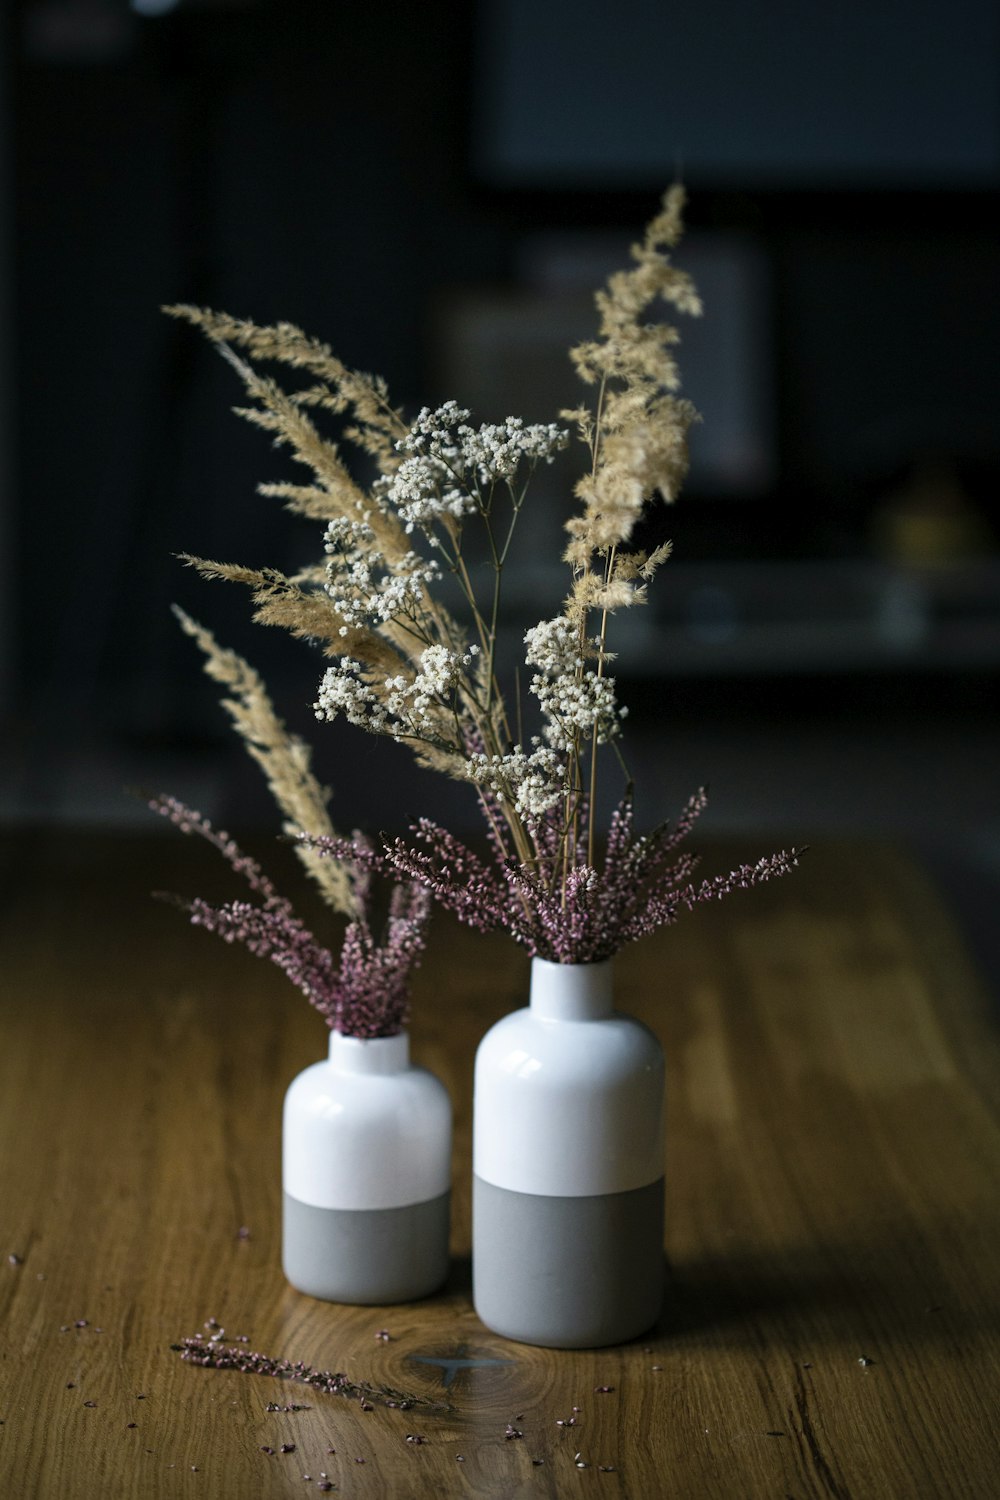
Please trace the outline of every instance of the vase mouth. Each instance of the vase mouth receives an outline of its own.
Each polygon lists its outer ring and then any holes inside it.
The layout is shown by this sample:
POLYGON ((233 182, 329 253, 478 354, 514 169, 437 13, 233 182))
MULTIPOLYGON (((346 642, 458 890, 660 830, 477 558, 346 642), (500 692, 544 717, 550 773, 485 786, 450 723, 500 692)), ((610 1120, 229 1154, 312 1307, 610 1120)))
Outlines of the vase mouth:
POLYGON ((403 1071, 409 1067, 409 1034, 404 1030, 390 1036, 367 1038, 353 1036, 333 1030, 329 1040, 329 1062, 337 1071, 355 1074, 389 1074, 403 1071))
POLYGON ((591 963, 560 963, 536 957, 532 959, 530 1002, 531 1012, 542 1019, 559 1020, 596 1020, 611 1016, 614 1011, 613 985, 614 967, 612 958, 591 963))

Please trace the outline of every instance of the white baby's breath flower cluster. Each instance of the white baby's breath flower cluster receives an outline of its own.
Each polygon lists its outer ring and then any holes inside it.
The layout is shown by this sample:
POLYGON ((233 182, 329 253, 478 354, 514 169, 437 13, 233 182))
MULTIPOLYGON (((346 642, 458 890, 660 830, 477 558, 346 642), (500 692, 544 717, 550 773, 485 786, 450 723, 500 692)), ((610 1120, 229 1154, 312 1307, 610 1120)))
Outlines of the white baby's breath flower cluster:
POLYGON ((425 559, 411 549, 396 558, 391 569, 387 567, 385 555, 377 548, 374 530, 367 521, 338 516, 328 524, 325 539, 325 551, 329 559, 325 590, 342 622, 339 633, 346 637, 351 627, 368 626, 376 628, 400 617, 413 617, 424 602, 425 592, 440 579, 440 566, 436 559, 425 559))
POLYGON ((403 522, 408 534, 416 528, 428 532, 437 523, 455 523, 489 504, 487 492, 498 480, 511 481, 523 459, 533 466, 541 461, 551 462, 554 454, 568 442, 568 432, 554 424, 528 426, 518 417, 509 417, 503 424, 484 424, 475 430, 467 424, 470 412, 451 399, 435 410, 423 408, 408 433, 395 444, 404 456, 394 474, 384 482, 382 491, 403 522))
POLYGON ((381 697, 366 679, 365 670, 360 662, 345 656, 327 669, 321 681, 314 709, 317 718, 331 722, 341 715, 355 726, 377 733, 389 733, 389 716, 381 697))
POLYGON ((463 676, 479 653, 479 646, 471 645, 465 653, 454 652, 441 645, 430 645, 420 653, 417 671, 411 676, 396 674, 376 684, 358 661, 345 657, 327 669, 321 682, 315 709, 316 717, 330 721, 342 715, 351 723, 375 733, 389 735, 396 740, 411 739, 444 745, 453 733, 457 695, 463 676))
POLYGON ((474 471, 481 485, 494 484, 498 479, 512 479, 522 459, 533 465, 541 461, 551 463, 556 452, 566 447, 568 442, 568 430, 555 424, 526 424, 520 417, 510 416, 501 424, 483 424, 476 430, 462 429, 463 455, 468 471, 474 471))
POLYGON ((478 785, 487 788, 500 805, 512 805, 516 814, 530 826, 534 825, 557 806, 564 797, 566 762, 553 748, 536 743, 530 755, 520 747, 505 755, 488 756, 482 752, 475 753, 467 762, 469 778, 478 785))
POLYGON ((460 654, 440 645, 431 645, 420 654, 418 671, 411 681, 399 676, 385 680, 385 702, 387 710, 407 727, 407 732, 416 738, 430 738, 441 732, 441 715, 455 714, 456 698, 463 676, 480 650, 473 644, 466 653, 460 654))
POLYGON ((577 746, 581 735, 605 743, 618 732, 621 713, 616 704, 614 679, 600 674, 586 659, 585 648, 589 644, 592 659, 600 659, 600 639, 582 645, 579 631, 562 615, 529 629, 525 636, 525 661, 540 669, 530 680, 530 689, 540 703, 544 716, 544 736, 549 743, 559 750, 570 752, 577 746))

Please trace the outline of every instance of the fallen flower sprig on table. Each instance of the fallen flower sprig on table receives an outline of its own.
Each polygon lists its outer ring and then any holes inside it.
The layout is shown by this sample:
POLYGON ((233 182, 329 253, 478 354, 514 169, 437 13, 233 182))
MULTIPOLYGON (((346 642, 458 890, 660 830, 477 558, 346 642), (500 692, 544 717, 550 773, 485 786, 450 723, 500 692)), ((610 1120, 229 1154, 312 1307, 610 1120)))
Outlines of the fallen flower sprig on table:
POLYGON ((449 1403, 365 1381, 353 1381, 343 1373, 315 1369, 302 1362, 268 1356, 239 1345, 226 1345, 197 1335, 185 1338, 170 1346, 184 1361, 201 1367, 228 1370, 296 1382, 320 1393, 379 1404, 384 1407, 402 1410, 417 1408, 428 1411, 449 1412, 456 1409, 449 1403))

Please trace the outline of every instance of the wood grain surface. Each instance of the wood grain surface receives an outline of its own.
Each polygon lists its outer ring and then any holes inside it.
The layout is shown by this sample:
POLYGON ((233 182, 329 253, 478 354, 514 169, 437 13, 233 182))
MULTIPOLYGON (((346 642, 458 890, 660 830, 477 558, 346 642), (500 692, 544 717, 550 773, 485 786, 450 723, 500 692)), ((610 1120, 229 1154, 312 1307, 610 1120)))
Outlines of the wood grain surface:
POLYGON ((490 1335, 470 1307, 469 1159, 472 1054, 482 1031, 525 998, 527 960, 504 939, 475 938, 440 919, 417 985, 414 1055, 447 1081, 456 1107, 454 1269, 445 1292, 419 1305, 350 1309, 294 1293, 279 1270, 279 1120, 286 1083, 325 1050, 324 1026, 274 968, 186 926, 179 914, 148 899, 153 887, 219 896, 233 889, 212 853, 178 836, 8 835, 0 865, 0 1495, 15 1497, 203 1496, 348 1496, 563 1496, 876 1500, 1000 1495, 997 1421, 1000 1392, 1000 1088, 995 1021, 953 929, 920 871, 889 847, 840 845, 812 851, 793 878, 700 911, 619 959, 619 1004, 656 1029, 668 1055, 668 1304, 660 1326, 634 1345, 584 1353, 535 1350, 490 1335), (273 1377, 194 1367, 170 1349, 182 1336, 222 1334, 222 1342, 411 1394, 410 1410, 325 1394, 273 1377))

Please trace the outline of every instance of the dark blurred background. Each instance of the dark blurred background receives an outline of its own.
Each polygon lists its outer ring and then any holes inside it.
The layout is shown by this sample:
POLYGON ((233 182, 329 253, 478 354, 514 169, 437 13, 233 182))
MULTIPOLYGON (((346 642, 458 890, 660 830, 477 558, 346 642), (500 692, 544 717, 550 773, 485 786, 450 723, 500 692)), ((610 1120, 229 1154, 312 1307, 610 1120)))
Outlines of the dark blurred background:
MULTIPOLYGON (((675 175, 688 185, 690 231, 677 258, 699 281, 707 314, 682 330, 685 388, 702 411, 686 495, 654 524, 677 548, 644 610, 622 624, 619 669, 643 818, 671 812, 700 780, 712 784, 711 830, 817 837, 856 832, 903 837, 928 855, 983 931, 1000 890, 998 683, 1000 679, 1000 433, 996 413, 1000 310, 993 215, 1000 177, 1000 56, 997 7, 988 0, 850 0, 834 5, 495 0, 388 5, 257 0, 24 0, 4 13, 0 152, 0 710, 0 819, 137 824, 149 817, 124 787, 170 788, 228 823, 271 825, 275 815, 168 610, 175 599, 262 668, 289 723, 316 738, 320 773, 337 784, 339 818, 400 826, 411 807, 475 818, 465 793, 417 777, 398 750, 311 720, 319 660, 304 645, 249 624, 246 596, 181 568, 178 551, 290 568, 317 553, 318 535, 254 492, 258 481, 291 477, 288 460, 229 412, 240 396, 234 376, 196 333, 161 316, 161 303, 193 300, 262 321, 289 319, 327 340, 347 363, 385 374, 396 400, 411 409, 455 396, 481 419, 548 420, 579 396, 564 351, 593 328, 591 292, 620 263, 675 175)), ((560 470, 542 487, 510 601, 509 634, 556 609, 565 580, 556 560, 572 474, 560 470)))

